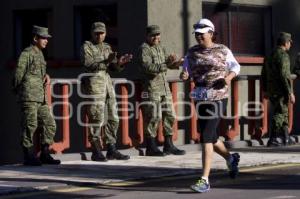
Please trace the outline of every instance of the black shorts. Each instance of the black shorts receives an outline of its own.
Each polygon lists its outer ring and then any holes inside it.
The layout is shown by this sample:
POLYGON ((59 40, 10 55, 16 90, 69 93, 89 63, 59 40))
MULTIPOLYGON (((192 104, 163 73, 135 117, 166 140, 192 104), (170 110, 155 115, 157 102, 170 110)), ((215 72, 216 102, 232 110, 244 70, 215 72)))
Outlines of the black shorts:
POLYGON ((216 101, 200 101, 196 103, 197 116, 198 120, 198 125, 200 132, 200 142, 203 143, 216 143, 219 137, 217 132, 217 128, 221 119, 222 115, 223 117, 227 106, 228 98, 216 101))

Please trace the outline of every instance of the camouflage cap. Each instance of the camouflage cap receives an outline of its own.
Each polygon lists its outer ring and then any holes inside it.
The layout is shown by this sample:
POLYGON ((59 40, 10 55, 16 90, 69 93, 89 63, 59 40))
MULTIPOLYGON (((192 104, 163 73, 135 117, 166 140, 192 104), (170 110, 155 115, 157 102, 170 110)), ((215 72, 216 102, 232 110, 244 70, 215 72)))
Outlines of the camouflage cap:
POLYGON ((47 38, 51 38, 52 37, 48 32, 48 28, 44 27, 39 27, 41 26, 34 25, 32 31, 32 33, 41 37, 47 38))
POLYGON ((146 33, 147 35, 151 35, 160 34, 161 33, 160 28, 158 25, 150 25, 146 27, 146 33))
POLYGON ((105 33, 106 31, 106 27, 104 23, 102 22, 95 22, 92 24, 91 31, 94 32, 101 32, 105 33))
POLYGON ((279 35, 278 39, 279 39, 286 42, 288 41, 292 42, 292 38, 290 37, 292 37, 290 33, 284 32, 280 32, 279 35))

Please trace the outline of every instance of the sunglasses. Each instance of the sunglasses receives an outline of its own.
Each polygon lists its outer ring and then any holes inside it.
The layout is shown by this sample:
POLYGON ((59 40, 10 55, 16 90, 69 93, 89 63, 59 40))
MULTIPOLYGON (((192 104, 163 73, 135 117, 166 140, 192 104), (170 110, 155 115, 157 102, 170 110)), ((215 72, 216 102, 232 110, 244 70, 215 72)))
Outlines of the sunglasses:
POLYGON ((203 28, 210 27, 210 26, 203 24, 194 24, 193 27, 195 29, 202 29, 203 28))
POLYGON ((195 32, 195 36, 202 36, 204 33, 195 32))
POLYGON ((38 36, 38 39, 46 40, 50 39, 48 37, 38 36))
POLYGON ((157 34, 150 34, 149 36, 151 37, 155 37, 160 35, 160 33, 155 33, 157 34))

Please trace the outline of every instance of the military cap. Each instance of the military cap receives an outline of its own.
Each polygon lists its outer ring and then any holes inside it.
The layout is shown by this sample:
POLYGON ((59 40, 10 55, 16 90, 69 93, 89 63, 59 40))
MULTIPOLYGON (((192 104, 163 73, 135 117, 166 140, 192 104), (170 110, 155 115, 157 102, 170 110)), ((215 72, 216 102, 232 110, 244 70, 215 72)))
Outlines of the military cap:
POLYGON ((290 37, 292 37, 290 33, 284 32, 280 32, 279 36, 278 40, 279 39, 286 42, 289 41, 293 42, 292 41, 292 38, 290 37))
POLYGON ((94 32, 106 32, 106 27, 104 23, 102 22, 95 22, 92 24, 91 31, 94 32))
POLYGON ((151 35, 160 34, 161 33, 160 28, 158 25, 150 25, 146 27, 146 33, 147 35, 151 35))
POLYGON ((48 28, 44 27, 39 27, 41 26, 34 25, 32 31, 32 33, 41 37, 47 38, 51 38, 52 37, 48 32, 48 28))

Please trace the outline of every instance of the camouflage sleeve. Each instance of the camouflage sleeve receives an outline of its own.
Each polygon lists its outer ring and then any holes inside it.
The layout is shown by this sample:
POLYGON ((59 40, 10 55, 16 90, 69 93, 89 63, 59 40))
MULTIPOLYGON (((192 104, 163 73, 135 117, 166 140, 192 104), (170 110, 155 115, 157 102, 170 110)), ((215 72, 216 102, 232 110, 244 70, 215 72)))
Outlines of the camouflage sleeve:
POLYGON ((291 89, 290 78, 290 61, 288 55, 282 55, 281 59, 279 59, 280 63, 280 67, 281 65, 279 72, 280 79, 282 83, 284 91, 283 91, 286 96, 287 96, 291 93, 292 93, 291 89))
POLYGON ((165 63, 161 64, 157 64, 153 63, 152 57, 148 49, 144 48, 141 48, 139 51, 138 57, 138 61, 144 73, 145 72, 147 74, 155 75, 161 72, 165 72, 167 70, 167 66, 165 63))
POLYGON ((29 56, 28 52, 22 52, 18 60, 17 66, 16 68, 14 77, 13 82, 13 89, 16 93, 21 84, 26 73, 27 67, 29 63, 29 56))
POLYGON ((264 92, 267 92, 267 81, 266 72, 268 65, 267 67, 268 61, 267 56, 266 58, 265 56, 263 65, 262 67, 260 80, 262 81, 260 81, 262 89, 264 92))
POLYGON ((89 45, 84 45, 81 47, 80 54, 80 61, 83 66, 89 71, 95 71, 102 70, 106 70, 107 68, 106 60, 96 60, 92 55, 91 49, 87 46, 89 45))
POLYGON ((166 48, 163 47, 163 54, 164 52, 165 61, 167 68, 171 66, 171 63, 168 63, 168 60, 169 54, 166 48))

